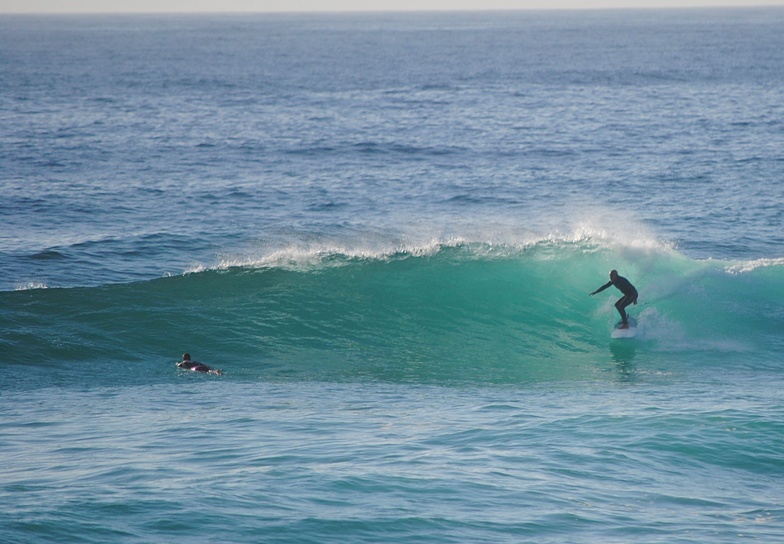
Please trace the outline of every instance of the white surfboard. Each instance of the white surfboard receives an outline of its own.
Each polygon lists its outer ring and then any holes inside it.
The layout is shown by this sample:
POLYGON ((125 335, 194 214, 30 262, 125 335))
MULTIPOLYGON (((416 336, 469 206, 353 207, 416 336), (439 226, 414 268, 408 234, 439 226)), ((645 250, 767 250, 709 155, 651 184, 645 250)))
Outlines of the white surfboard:
POLYGON ((611 334, 611 338, 632 338, 636 336, 637 332, 637 323, 635 319, 631 317, 628 317, 628 321, 629 327, 625 329, 618 328, 622 325, 622 320, 616 323, 615 327, 611 334))

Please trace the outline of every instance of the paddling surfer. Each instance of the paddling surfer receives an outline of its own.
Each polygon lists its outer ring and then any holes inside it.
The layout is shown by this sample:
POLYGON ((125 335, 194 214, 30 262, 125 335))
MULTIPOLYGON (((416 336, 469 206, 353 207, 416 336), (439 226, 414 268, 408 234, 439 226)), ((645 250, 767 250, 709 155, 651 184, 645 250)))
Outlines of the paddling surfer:
POLYGON ((630 304, 637 304, 638 293, 635 287, 625 278, 619 275, 616 270, 610 270, 610 281, 590 294, 590 297, 604 290, 613 285, 623 293, 623 296, 614 304, 621 317, 622 321, 622 325, 617 328, 626 329, 629 327, 627 315, 625 309, 630 304))
POLYGON ((182 357, 182 361, 176 364, 178 367, 198 372, 203 372, 218 375, 222 375, 221 371, 217 369, 213 369, 206 365, 202 363, 192 360, 190 353, 185 353, 182 357))

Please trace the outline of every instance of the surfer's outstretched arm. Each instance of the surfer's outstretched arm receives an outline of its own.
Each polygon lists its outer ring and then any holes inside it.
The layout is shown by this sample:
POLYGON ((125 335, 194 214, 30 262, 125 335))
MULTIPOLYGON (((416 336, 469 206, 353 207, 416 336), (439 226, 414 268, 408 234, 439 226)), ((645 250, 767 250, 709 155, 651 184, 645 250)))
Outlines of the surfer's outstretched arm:
POLYGON ((589 296, 592 296, 606 289, 612 285, 612 281, 610 281, 608 282, 590 294, 589 296))

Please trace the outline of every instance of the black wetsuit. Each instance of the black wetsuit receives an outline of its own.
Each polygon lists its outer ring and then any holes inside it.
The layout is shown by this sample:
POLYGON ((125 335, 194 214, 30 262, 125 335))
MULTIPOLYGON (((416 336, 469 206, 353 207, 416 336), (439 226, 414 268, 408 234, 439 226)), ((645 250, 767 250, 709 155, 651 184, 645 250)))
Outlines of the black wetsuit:
POLYGON ((615 304, 615 306, 621 316, 622 322, 625 324, 629 322, 624 308, 637 301, 638 293, 635 287, 625 278, 619 275, 618 275, 614 281, 612 280, 607 283, 595 291, 593 294, 598 293, 613 285, 621 291, 624 296, 619 299, 615 304))
POLYGON ((201 363, 195 361, 187 360, 181 362, 177 364, 178 367, 200 372, 210 372, 211 368, 201 363))

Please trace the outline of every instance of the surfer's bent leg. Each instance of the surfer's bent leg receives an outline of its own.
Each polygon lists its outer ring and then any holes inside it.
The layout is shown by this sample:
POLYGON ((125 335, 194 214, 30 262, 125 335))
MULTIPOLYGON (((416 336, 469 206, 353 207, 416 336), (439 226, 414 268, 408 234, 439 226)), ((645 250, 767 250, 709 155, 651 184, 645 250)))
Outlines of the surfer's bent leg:
POLYGON ((628 322, 627 315, 624 308, 633 302, 633 298, 629 295, 625 295, 616 302, 615 306, 619 313, 625 326, 628 322))

